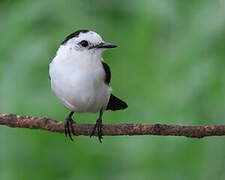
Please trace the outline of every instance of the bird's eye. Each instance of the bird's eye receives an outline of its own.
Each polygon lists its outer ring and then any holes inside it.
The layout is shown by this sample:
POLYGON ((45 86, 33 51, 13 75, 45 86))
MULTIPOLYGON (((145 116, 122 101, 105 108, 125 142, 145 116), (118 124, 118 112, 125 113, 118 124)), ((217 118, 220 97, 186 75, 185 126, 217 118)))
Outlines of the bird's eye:
POLYGON ((80 43, 81 46, 83 47, 87 47, 88 46, 88 42, 86 40, 82 40, 80 43))

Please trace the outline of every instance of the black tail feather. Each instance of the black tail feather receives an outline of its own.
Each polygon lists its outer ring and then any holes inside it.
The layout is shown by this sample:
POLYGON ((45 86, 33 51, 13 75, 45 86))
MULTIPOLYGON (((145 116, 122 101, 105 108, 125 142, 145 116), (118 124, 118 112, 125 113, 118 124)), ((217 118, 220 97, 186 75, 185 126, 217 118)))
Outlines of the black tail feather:
POLYGON ((111 94, 108 104, 106 110, 110 110, 114 111, 124 109, 126 109, 128 106, 125 102, 116 97, 112 94, 111 94))

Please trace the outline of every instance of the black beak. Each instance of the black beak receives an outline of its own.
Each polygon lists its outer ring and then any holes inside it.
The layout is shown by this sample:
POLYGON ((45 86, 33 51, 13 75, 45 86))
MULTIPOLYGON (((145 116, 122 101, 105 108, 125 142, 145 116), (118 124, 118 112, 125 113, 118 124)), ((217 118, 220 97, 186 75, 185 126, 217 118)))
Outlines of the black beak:
POLYGON ((118 46, 110 43, 104 42, 105 43, 101 43, 97 45, 90 47, 90 49, 95 48, 99 48, 97 49, 102 48, 115 48, 118 46))

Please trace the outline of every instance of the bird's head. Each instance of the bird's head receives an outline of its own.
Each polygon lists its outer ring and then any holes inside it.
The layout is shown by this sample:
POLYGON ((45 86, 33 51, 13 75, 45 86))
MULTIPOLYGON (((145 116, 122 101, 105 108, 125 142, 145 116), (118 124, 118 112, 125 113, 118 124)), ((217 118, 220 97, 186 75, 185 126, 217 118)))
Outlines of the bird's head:
POLYGON ((113 48, 118 47, 115 45, 110 43, 104 42, 100 35, 95 32, 87 30, 79 30, 67 36, 65 40, 61 43, 61 46, 65 46, 72 50, 74 50, 80 53, 95 54, 100 54, 105 50, 109 48, 113 48))

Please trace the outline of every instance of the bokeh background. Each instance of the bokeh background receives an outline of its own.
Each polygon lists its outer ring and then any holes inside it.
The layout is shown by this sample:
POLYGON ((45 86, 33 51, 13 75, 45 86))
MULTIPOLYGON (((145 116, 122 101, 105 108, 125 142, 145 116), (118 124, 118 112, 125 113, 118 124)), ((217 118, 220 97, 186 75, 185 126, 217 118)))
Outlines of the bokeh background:
MULTIPOLYGON (((96 1, 67 0, 63 1, 47 0, 32 1, 28 0, 13 1, 0 0, 0 112, 43 117, 48 117, 58 120, 64 120, 69 111, 60 103, 51 90, 48 75, 48 66, 54 56, 59 45, 67 35, 79 29, 91 29, 102 35, 105 40, 117 44, 118 48, 110 50, 104 53, 105 61, 110 65, 112 73, 112 86, 115 94, 125 100, 129 105, 127 111, 105 112, 103 123, 158 123, 188 125, 225 124, 225 0, 220 0, 169 0, 132 0, 96 1)), ((225 137, 210 137, 202 139, 190 139, 183 137, 140 136, 128 137, 104 137, 103 144, 98 143, 97 138, 77 137, 73 143, 62 134, 51 133, 39 130, 16 129, 0 126, 0 179, 9 180, 30 180, 49 179, 60 180, 67 179, 101 180, 172 179, 183 180, 196 179, 201 180, 212 179, 225 180, 225 137)), ((75 116, 78 123, 95 123, 98 114, 80 114, 75 116)))

